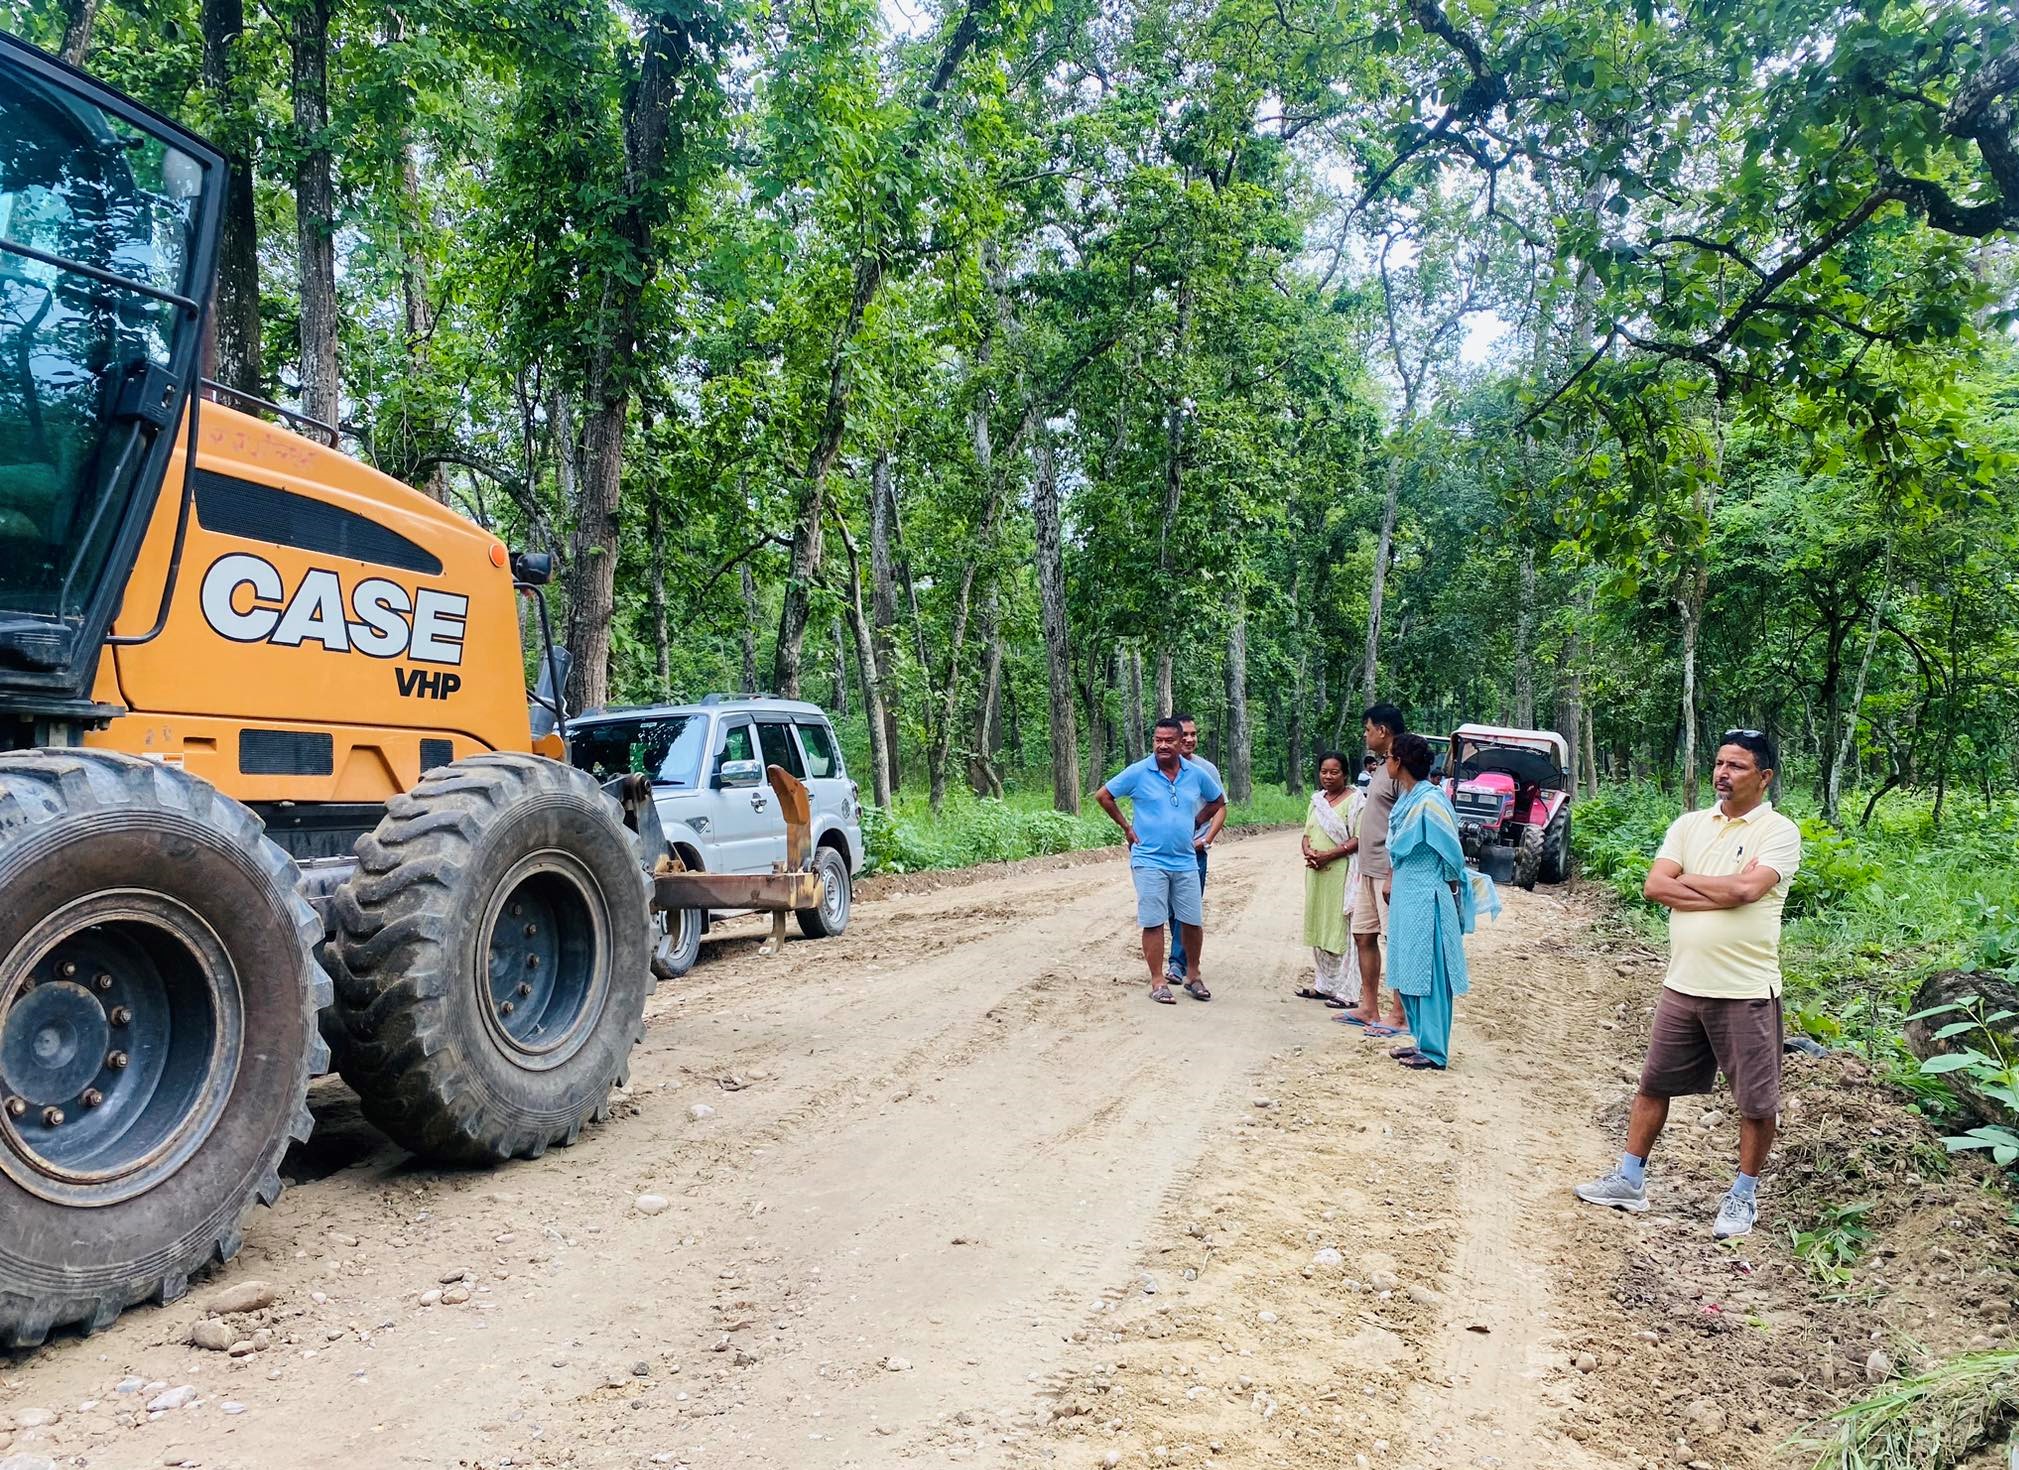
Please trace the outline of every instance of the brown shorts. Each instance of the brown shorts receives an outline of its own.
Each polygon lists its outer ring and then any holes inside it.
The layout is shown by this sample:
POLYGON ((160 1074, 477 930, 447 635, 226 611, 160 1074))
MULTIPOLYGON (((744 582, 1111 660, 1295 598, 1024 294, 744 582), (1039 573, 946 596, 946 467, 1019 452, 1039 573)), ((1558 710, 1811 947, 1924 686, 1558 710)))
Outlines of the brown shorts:
POLYGON ((1641 1094, 1662 1099, 1712 1092, 1719 1070, 1728 1078, 1740 1116, 1750 1119, 1773 1118, 1779 1113, 1782 1058, 1782 1004, 1779 997, 1734 999, 1698 997, 1663 988, 1653 1020, 1649 1048, 1638 1086, 1641 1094))
POLYGON ((1388 877, 1369 877, 1361 874, 1356 880, 1359 890, 1350 914, 1350 927, 1353 934, 1386 935, 1388 903, 1381 890, 1388 877))

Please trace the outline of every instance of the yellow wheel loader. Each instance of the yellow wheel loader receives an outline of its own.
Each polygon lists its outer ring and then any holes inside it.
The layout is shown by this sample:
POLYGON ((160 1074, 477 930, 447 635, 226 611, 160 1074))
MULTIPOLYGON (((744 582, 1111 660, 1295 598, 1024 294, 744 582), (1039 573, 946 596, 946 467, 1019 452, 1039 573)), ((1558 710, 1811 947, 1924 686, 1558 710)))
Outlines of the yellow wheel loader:
POLYGON ((0 35, 0 1347, 32 1345, 57 1326, 102 1327, 130 1304, 179 1296, 192 1274, 235 1253, 251 1206, 277 1196, 283 1152, 311 1126, 305 1090, 332 1058, 374 1123, 411 1151, 454 1162, 503 1161, 573 1141, 627 1074, 668 912, 701 906, 786 909, 809 902, 803 829, 793 868, 723 893, 671 860, 642 777, 599 783, 564 760, 560 667, 539 594, 551 566, 334 449, 226 402, 200 375, 225 164, 203 141, 34 49, 0 35), (539 602, 543 679, 529 707, 517 611, 521 595, 539 602))

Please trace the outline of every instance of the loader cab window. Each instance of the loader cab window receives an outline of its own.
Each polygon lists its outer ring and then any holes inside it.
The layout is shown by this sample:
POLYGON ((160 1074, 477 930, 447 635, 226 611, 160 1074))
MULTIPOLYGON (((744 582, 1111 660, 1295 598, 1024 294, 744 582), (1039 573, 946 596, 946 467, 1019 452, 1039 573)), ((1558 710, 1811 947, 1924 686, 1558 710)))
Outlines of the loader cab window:
POLYGON ((646 774, 655 785, 695 789, 707 734, 707 718, 699 715, 678 715, 657 718, 599 721, 574 728, 571 743, 574 764, 604 781, 630 774, 646 774))
POLYGON ((135 409, 146 403, 161 417, 167 370, 193 352, 196 234, 205 183, 203 166, 179 149, 37 76, 10 74, 0 88, 0 634, 12 613, 76 624, 97 591, 158 423, 145 423, 135 409))

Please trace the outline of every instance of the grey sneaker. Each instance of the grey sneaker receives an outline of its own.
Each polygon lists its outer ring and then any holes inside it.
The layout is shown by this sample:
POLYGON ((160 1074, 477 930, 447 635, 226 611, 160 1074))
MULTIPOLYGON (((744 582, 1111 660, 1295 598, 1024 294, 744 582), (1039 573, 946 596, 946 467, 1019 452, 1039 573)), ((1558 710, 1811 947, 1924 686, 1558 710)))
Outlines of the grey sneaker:
POLYGON ((1728 1191, 1722 1200, 1713 1225, 1713 1237, 1722 1241, 1745 1236, 1751 1232, 1757 1220, 1758 1210, 1755 1199, 1741 1197, 1728 1191))
POLYGON ((1585 1202, 1635 1213, 1645 1212, 1649 1207, 1644 1184, 1635 1185, 1619 1170, 1615 1170, 1604 1177, 1574 1186, 1574 1192, 1577 1198, 1585 1202))

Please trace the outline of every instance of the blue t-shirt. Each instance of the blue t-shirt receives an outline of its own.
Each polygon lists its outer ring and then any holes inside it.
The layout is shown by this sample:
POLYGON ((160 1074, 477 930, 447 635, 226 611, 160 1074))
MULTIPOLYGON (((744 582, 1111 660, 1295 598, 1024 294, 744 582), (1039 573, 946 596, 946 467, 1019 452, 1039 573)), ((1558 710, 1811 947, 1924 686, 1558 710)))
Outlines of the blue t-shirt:
POLYGON ((1139 837, 1131 853, 1131 866, 1182 872, 1195 870, 1197 861, 1193 843, 1199 808, 1223 796, 1219 781, 1201 765, 1182 758, 1175 779, 1163 775, 1153 754, 1129 766, 1104 785, 1112 797, 1133 799, 1132 823, 1139 837))

